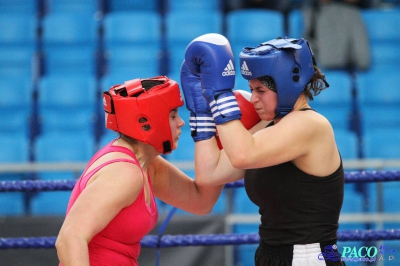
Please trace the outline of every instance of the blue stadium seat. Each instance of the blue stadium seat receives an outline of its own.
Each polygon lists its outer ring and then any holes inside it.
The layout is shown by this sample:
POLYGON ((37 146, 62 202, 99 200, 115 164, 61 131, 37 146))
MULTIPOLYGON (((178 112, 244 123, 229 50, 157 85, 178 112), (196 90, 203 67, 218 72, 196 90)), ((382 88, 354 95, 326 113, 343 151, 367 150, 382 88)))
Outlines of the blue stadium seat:
MULTIPOLYGON (((0 144, 1 148, 0 159, 0 164, 15 163, 27 163, 29 160, 29 142, 27 137, 22 135, 5 134, 1 133, 0 136, 0 144)), ((24 192, 2 192, 0 195, 0 216, 19 215, 24 215, 24 192)), ((11 180, 22 180, 26 178, 26 175, 23 173, 7 173, 3 172, 5 173, 0 173, 0 181, 11 180)))
POLYGON ((0 100, 0 109, 9 108, 13 108, 17 107, 20 108, 27 108, 32 103, 33 99, 32 100, 33 94, 33 82, 29 78, 9 76, 4 76, 0 75, 0 93, 3 94, 0 100))
POLYGON ((400 101, 398 77, 398 70, 390 66, 382 67, 372 69, 359 75, 359 97, 360 109, 362 117, 362 128, 367 131, 370 129, 386 127, 387 128, 395 128, 400 129, 400 101))
POLYGON ((367 104, 365 105, 376 104, 391 105, 400 103, 400 96, 398 92, 399 91, 398 78, 399 69, 395 68, 391 66, 386 66, 373 69, 369 71, 360 73, 358 78, 359 90, 359 96, 360 104, 367 104))
MULTIPOLYGON (((94 154, 96 150, 95 141, 92 135, 77 133, 74 134, 70 133, 50 133, 48 134, 42 134, 36 138, 34 148, 34 156, 35 162, 42 163, 86 163, 94 154)), ((65 171, 48 171, 44 172, 38 172, 38 178, 42 180, 73 180, 79 178, 81 172, 65 171)))
POLYGON ((362 9, 362 15, 368 31, 370 37, 373 42, 377 41, 394 40, 400 40, 400 34, 398 30, 400 26, 400 10, 396 8, 383 9, 375 8, 373 9, 362 9))
POLYGON ((34 195, 34 196, 31 200, 31 214, 34 216, 61 216, 65 215, 71 191, 48 191, 44 192, 40 192, 34 195))
MULTIPOLYGON (((363 145, 365 158, 398 159, 400 158, 400 147, 398 144, 400 141, 399 127, 395 128, 377 128, 366 130, 363 135, 363 145)), ((397 114, 400 116, 400 113, 397 114)))
MULTIPOLYGON (((400 208, 398 204, 394 204, 400 200, 400 196, 399 192, 400 188, 400 183, 398 182, 383 182, 382 186, 383 200, 383 211, 386 213, 400 213, 400 208)), ((398 225, 397 228, 400 228, 400 225, 398 225)))
MULTIPOLYGON (((55 162, 65 163, 72 162, 86 162, 92 157, 95 151, 94 139, 92 135, 76 133, 50 133, 48 134, 43 134, 37 137, 34 148, 35 161, 43 163, 50 162, 54 163, 55 162)), ((75 175, 70 174, 71 179, 73 179, 75 175)), ((56 179, 52 177, 48 179, 56 179)))
POLYGON ((295 38, 300 38, 304 37, 304 24, 302 10, 300 9, 294 9, 289 12, 288 17, 288 37, 295 38))
MULTIPOLYGON (((41 134, 36 140, 34 149, 35 161, 39 163, 87 163, 90 158, 95 154, 95 141, 92 135, 80 133, 73 134, 71 133, 41 134)), ((38 192, 31 200, 31 209, 32 215, 63 215, 65 214, 68 201, 71 191, 53 191, 49 192, 38 192)), ((80 177, 81 171, 76 172, 68 171, 47 171, 45 172, 38 172, 38 178, 41 180, 74 180, 80 177)))
POLYGON ((0 17, 0 26, 3 30, 0 36, 0 45, 35 45, 37 24, 38 22, 35 15, 2 13, 0 17))
POLYGON ((348 188, 349 184, 345 184, 345 188, 344 199, 341 211, 341 213, 362 213, 363 211, 363 202, 362 195, 354 190, 354 187, 348 188))
POLYGON ((19 135, 3 134, 3 132, 0 136, 0 146, 2 147, 2 151, 0 154, 0 162, 3 163, 14 163, 12 162, 19 163, 17 162, 25 163, 29 161, 29 140, 25 136, 19 135))
POLYGON ((35 0, 1 0, 0 3, 0 13, 3 14, 8 14, 12 13, 14 14, 35 15, 37 11, 38 13, 38 5, 39 1, 35 0))
POLYGON ((400 9, 396 8, 388 9, 381 9, 375 8, 373 9, 363 9, 361 14, 364 20, 369 37, 371 49, 371 53, 373 65, 380 64, 393 64, 399 66, 400 55, 397 49, 400 43, 400 33, 399 29, 400 25, 400 9))
POLYGON ((50 13, 59 12, 75 12, 80 13, 93 14, 97 11, 100 11, 100 7, 99 5, 100 1, 96 0, 87 0, 83 1, 79 0, 44 0, 45 2, 47 12, 52 12, 50 13))
POLYGON ((27 110, 23 110, 7 111, 7 113, 6 113, 2 111, 4 110, 0 111, 0 115, 2 116, 2 121, 0 126, 0 130, 1 134, 19 135, 28 138, 31 129, 30 124, 31 115, 27 110))
POLYGON ((104 19, 104 35, 106 47, 117 45, 146 44, 150 44, 153 42, 157 42, 152 45, 160 46, 161 36, 161 17, 157 12, 147 11, 127 11, 125 12, 116 12, 107 14, 104 19))
POLYGON ((67 132, 75 133, 79 132, 85 134, 93 134, 94 128, 94 124, 96 117, 96 113, 92 110, 79 110, 75 109, 70 111, 66 108, 53 109, 51 112, 49 107, 47 110, 41 109, 41 113, 39 114, 40 130, 41 133, 60 132, 64 131, 67 132))
MULTIPOLYGON (((29 162, 29 150, 30 148, 29 143, 29 139, 25 136, 16 134, 16 135, 12 134, 8 134, 0 133, 0 146, 2 147, 2 151, 0 154, 0 163, 25 163, 29 162)), ((3 180, 5 178, 1 175, 3 180)))
POLYGON ((111 75, 124 73, 130 76, 128 79, 149 77, 160 75, 160 67, 162 53, 161 17, 158 12, 150 11, 131 11, 129 12, 118 12, 108 13, 104 19, 104 38, 105 54, 107 62, 107 75, 111 75))
POLYGON ((34 56, 35 52, 33 47, 4 47, 0 45, 1 49, 0 50, 0 76, 17 77, 28 78, 33 79, 35 74, 32 66, 35 61, 34 56))
POLYGON ((105 3, 107 3, 106 10, 109 13, 117 12, 132 11, 159 11, 159 1, 157 0, 149 0, 145 1, 141 0, 109 0, 105 3))
POLYGON ((377 129, 381 128, 394 129, 400 130, 400 106, 391 105, 385 106, 382 104, 376 104, 368 106, 364 105, 360 106, 361 116, 362 116, 361 121, 362 127, 364 131, 368 131, 377 129))
POLYGON ((0 77, 0 92, 2 96, 0 99, 0 115, 2 118, 2 122, 0 125, 0 132, 12 135, 20 135, 27 139, 29 132, 29 118, 32 112, 33 98, 33 84, 29 78, 17 77, 0 77))
POLYGON ((96 111, 97 103, 100 99, 97 94, 97 90, 95 78, 91 76, 84 77, 80 76, 52 75, 44 76, 39 82, 38 95, 38 110, 40 121, 41 133, 56 132, 79 132, 87 134, 93 134, 94 124, 94 120, 96 117, 96 111))
POLYGON ((0 76, 9 76, 33 78, 33 71, 32 67, 33 65, 36 46, 36 30, 38 25, 38 21, 34 15, 22 13, 1 13, 0 20, 0 28, 4 29, 0 35, 0 76))
POLYGON ((222 10, 222 1, 220 0, 199 0, 195 1, 179 0, 169 0, 167 1, 168 5, 167 10, 169 12, 185 12, 194 13, 200 10, 214 11, 216 10, 218 11, 222 10))
POLYGON ((351 101, 352 96, 351 91, 352 81, 351 83, 351 78, 348 72, 340 70, 325 70, 322 72, 326 75, 326 79, 330 86, 325 90, 315 97, 315 100, 310 103, 320 104, 318 105, 340 104, 349 105, 351 101))
POLYGON ((394 65, 397 69, 400 69, 400 67, 398 63, 400 59, 400 56, 397 49, 400 42, 400 41, 391 43, 383 41, 378 43, 371 44, 371 58, 373 65, 371 65, 371 69, 374 69, 376 66, 390 64, 394 65))
POLYGON ((263 42, 279 37, 285 37, 284 24, 284 17, 282 13, 274 10, 258 9, 239 9, 228 12, 226 16, 226 35, 231 45, 236 61, 235 63, 236 69, 239 69, 239 54, 244 47, 254 47, 263 42))
POLYGON ((206 33, 222 33, 223 27, 222 13, 216 10, 212 11, 204 10, 198 10, 195 12, 170 12, 166 14, 165 22, 166 30, 166 46, 168 53, 169 64, 167 74, 172 78, 179 81, 180 68, 184 58, 184 53, 187 46, 192 40, 206 33))
POLYGON ((24 193, 22 192, 2 192, 0 195, 0 217, 5 216, 17 216, 24 215, 24 193))
POLYGON ((319 95, 315 96, 314 100, 310 102, 311 107, 326 117, 330 122, 335 131, 337 129, 343 130, 347 130, 349 127, 349 122, 348 118, 350 113, 352 104, 351 99, 352 96, 351 91, 351 81, 350 77, 347 72, 343 71, 337 71, 332 70, 328 71, 324 71, 327 80, 330 85, 327 89, 322 91, 319 95))
POLYGON ((235 46, 235 43, 243 44, 243 46, 255 46, 261 43, 277 37, 284 37, 284 18, 282 13, 273 10, 257 9, 242 9, 231 11, 227 14, 227 37, 235 46))
POLYGON ((334 130, 345 130, 349 129, 349 123, 350 107, 342 106, 341 106, 337 108, 333 108, 333 105, 318 105, 318 106, 312 103, 311 102, 311 107, 313 108, 318 112, 327 118, 331 124, 334 130))
POLYGON ((106 75, 112 75, 116 74, 120 76, 122 75, 126 76, 128 80, 136 78, 141 78, 152 77, 161 75, 160 64, 161 49, 159 47, 155 47, 143 45, 144 46, 137 45, 135 48, 133 45, 129 47, 114 47, 114 49, 109 49, 107 52, 108 62, 106 75))
POLYGON ((335 137, 336 142, 341 155, 343 160, 352 159, 357 159, 358 157, 358 142, 357 137, 355 133, 351 131, 343 129, 338 129, 334 131, 335 137))
POLYGON ((43 30, 43 41, 44 63, 44 68, 45 74, 65 74, 94 75, 96 72, 96 59, 98 31, 98 22, 94 19, 92 14, 69 12, 63 12, 61 13, 49 13, 42 18, 43 30))

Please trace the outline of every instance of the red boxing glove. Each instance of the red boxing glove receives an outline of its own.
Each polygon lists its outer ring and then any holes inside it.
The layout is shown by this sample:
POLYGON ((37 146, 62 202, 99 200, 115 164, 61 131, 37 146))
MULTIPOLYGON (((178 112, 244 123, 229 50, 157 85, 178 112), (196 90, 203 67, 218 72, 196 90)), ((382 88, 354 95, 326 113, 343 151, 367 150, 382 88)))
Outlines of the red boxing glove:
MULTIPOLYGON (((242 114, 241 118, 240 120, 246 129, 248 130, 258 123, 261 120, 258 114, 255 110, 254 106, 250 101, 251 93, 247 91, 241 90, 235 90, 233 92, 235 96, 242 114)), ((223 148, 221 143, 219 139, 218 130, 216 133, 216 138, 219 149, 223 148)))

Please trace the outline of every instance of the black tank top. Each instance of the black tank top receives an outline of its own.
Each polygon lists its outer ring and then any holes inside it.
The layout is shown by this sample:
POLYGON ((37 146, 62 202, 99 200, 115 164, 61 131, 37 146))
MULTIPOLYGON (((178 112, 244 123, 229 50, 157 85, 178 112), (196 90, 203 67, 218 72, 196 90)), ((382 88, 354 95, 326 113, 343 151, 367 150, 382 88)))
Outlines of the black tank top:
POLYGON ((277 165, 263 168, 246 170, 244 181, 246 191, 251 201, 255 203, 259 208, 259 212, 261 216, 261 223, 259 227, 259 232, 261 240, 268 245, 285 245, 317 243, 337 240, 338 221, 343 201, 344 191, 344 172, 342 162, 337 170, 329 176, 323 177, 317 177, 306 173, 299 169, 291 162, 288 162, 277 165))

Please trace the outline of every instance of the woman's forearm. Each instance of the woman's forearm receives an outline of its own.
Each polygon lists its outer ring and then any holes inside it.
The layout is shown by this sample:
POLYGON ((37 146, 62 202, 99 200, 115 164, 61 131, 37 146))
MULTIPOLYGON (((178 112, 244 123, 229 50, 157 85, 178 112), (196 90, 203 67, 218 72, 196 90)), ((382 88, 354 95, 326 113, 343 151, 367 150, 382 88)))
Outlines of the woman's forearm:
POLYGON ((195 147, 195 179, 197 184, 202 185, 215 185, 215 181, 213 177, 215 171, 216 171, 218 164, 220 151, 217 147, 215 139, 204 140, 196 142, 195 147))
POLYGON ((244 174, 244 170, 238 169, 233 168, 229 160, 224 151, 219 149, 214 138, 212 139, 196 142, 195 151, 195 181, 197 185, 204 186, 209 186, 222 185, 231 182, 236 181, 242 178, 244 174))
POLYGON ((223 189, 224 185, 212 186, 200 186, 196 184, 198 196, 196 197, 198 198, 196 206, 192 206, 191 211, 194 214, 201 215, 205 215, 210 213, 220 196, 223 189))

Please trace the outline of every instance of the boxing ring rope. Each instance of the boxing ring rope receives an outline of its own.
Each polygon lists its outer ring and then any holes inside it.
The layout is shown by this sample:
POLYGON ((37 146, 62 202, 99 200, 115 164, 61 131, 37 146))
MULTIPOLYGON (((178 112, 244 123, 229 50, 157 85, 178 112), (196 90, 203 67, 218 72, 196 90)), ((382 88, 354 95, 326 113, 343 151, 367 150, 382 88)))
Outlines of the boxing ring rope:
MULTIPOLYGON (((184 235, 162 235, 164 229, 173 213, 169 216, 168 221, 161 226, 163 230, 159 231, 159 235, 151 235, 145 236, 141 242, 141 247, 156 248, 162 248, 183 246, 235 245, 250 244, 259 244, 259 237, 258 233, 243 234, 235 233, 224 234, 184 235)), ((44 191, 65 191, 72 190, 77 180, 13 180, 13 181, 0 181, 0 192, 21 192, 44 191)), ((400 229, 388 229, 386 230, 342 230, 338 231, 338 241, 365 241, 388 240, 400 240, 400 229)), ((394 170, 390 171, 382 170, 369 170, 367 171, 345 171, 345 183, 391 182, 400 180, 400 171, 394 170)), ((8 238, 0 238, 0 249, 43 248, 54 248, 56 237, 30 237, 8 238)), ((28 164, 23 167, 16 165, 0 166, 0 172, 21 172, 65 170, 70 170, 80 171, 83 164, 61 164, 61 167, 49 167, 50 164, 37 165, 32 169, 32 165, 28 164)), ((394 167, 399 165, 399 161, 389 161, 373 160, 376 166, 386 167, 390 166, 394 167)), ((382 213, 376 216, 366 214, 361 216, 367 220, 372 221, 381 220, 385 218, 382 213)), ((243 187, 244 183, 243 180, 237 182, 233 182, 225 185, 225 189, 243 187)), ((352 166, 357 167, 369 165, 365 162, 353 162, 352 166)), ((393 215, 386 215, 386 218, 399 221, 400 215, 393 215)), ((179 166, 183 168, 192 169, 190 162, 179 166)))
MULTIPOLYGON (((22 192, 45 191, 65 191, 72 190, 77 180, 23 180, 21 181, 17 180, 12 181, 0 181, 0 192, 22 192)), ((395 170, 391 171, 378 170, 374 171, 345 171, 345 183, 358 183, 377 182, 400 181, 400 171, 395 170)), ((235 188, 244 186, 244 180, 239 181, 230 183, 225 185, 225 188, 235 188)))
MULTIPOLYGON (((141 242, 141 247, 154 248, 162 248, 184 246, 200 246, 223 245, 232 245, 255 244, 259 244, 259 237, 258 233, 249 233, 245 234, 233 233, 225 234, 181 235, 164 235, 159 238, 159 236, 151 235, 145 236, 141 242)), ((400 239, 400 229, 388 229, 386 230, 346 230, 338 231, 338 241, 366 241, 389 240, 396 240, 400 239)), ((36 237, 26 238, 23 237, 19 238, 0 238, 0 249, 33 248, 53 248, 57 237, 36 237)))

